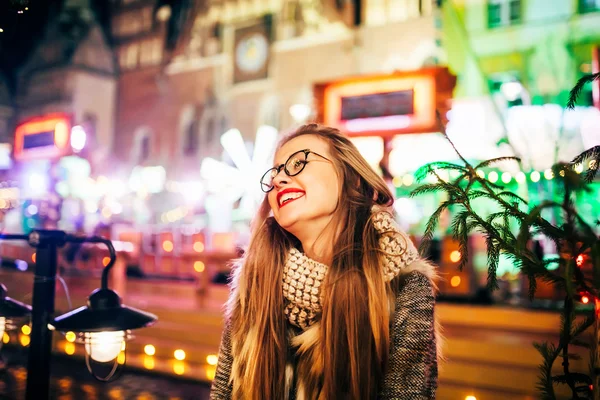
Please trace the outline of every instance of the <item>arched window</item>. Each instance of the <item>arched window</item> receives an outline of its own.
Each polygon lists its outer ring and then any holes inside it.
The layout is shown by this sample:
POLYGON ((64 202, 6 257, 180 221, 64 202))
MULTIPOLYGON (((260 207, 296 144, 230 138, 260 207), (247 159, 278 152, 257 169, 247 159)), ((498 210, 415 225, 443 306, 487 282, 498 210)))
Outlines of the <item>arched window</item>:
POLYGON ((200 119, 202 112, 202 107, 198 105, 187 104, 182 111, 180 115, 179 126, 179 134, 181 146, 181 150, 184 156, 193 156, 197 155, 200 142, 200 119))
POLYGON ((131 160, 134 165, 139 165, 143 164, 148 161, 151 157, 152 153, 152 145, 153 133, 150 128, 144 126, 137 129, 134 135, 134 139, 132 148, 131 153, 131 160))
POLYGON ((97 131, 97 118, 95 114, 91 112, 85 112, 83 117, 82 124, 83 128, 86 133, 86 147, 91 148, 95 148, 98 144, 97 131))

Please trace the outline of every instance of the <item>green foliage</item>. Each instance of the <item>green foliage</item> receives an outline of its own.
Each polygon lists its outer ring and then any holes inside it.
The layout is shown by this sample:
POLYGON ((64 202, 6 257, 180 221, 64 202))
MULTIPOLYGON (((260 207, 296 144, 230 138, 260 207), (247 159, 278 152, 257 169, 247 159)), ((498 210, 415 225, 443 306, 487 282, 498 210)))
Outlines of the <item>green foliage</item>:
MULTIPOLYGON (((597 352, 597 340, 584 340, 585 331, 598 322, 596 312, 582 319, 575 316, 574 303, 580 299, 582 292, 593 299, 597 299, 600 291, 600 241, 593 227, 588 224, 575 209, 573 198, 576 192, 590 190, 589 186, 595 177, 600 163, 600 146, 588 149, 569 163, 559 163, 552 167, 562 200, 558 201, 545 200, 535 206, 499 184, 494 184, 476 174, 478 169, 500 162, 520 162, 516 157, 503 157, 487 160, 473 167, 458 151, 442 127, 442 133, 450 143, 461 160, 461 164, 442 162, 431 163, 419 169, 416 174, 417 183, 424 182, 428 177, 432 180, 414 190, 412 196, 434 193, 442 193, 445 199, 428 220, 420 250, 426 251, 437 229, 441 215, 449 209, 453 210, 450 228, 452 235, 458 242, 462 254, 460 268, 468 261, 468 238, 470 233, 477 232, 484 235, 487 249, 488 265, 488 288, 493 289, 498 287, 496 274, 501 255, 508 257, 529 278, 529 296, 534 297, 538 281, 548 282, 565 294, 564 306, 561 316, 560 340, 556 343, 535 343, 535 347, 543 357, 537 388, 542 399, 555 400, 554 385, 565 384, 571 389, 573 399, 587 399, 593 396, 590 387, 597 375, 595 356, 597 352), (569 361, 580 357, 568 351, 570 346, 589 347, 592 356, 589 375, 571 371, 569 361), (534 235, 542 235, 554 242, 559 256, 551 259, 541 260, 529 247, 534 235), (498 211, 484 217, 474 210, 473 201, 483 199, 494 203, 498 211), (559 215, 560 222, 545 219, 541 213, 549 210, 555 211, 554 215, 559 215), (439 171, 454 172, 459 178, 446 181, 440 177, 439 171), (562 374, 552 376, 552 367, 560 356, 562 368, 562 374), (586 273, 577 265, 577 258, 583 255, 587 258, 586 273), (558 268, 552 271, 547 268, 551 263, 558 264, 558 268)), ((577 97, 586 83, 600 78, 600 73, 580 80, 571 93, 569 107, 573 107, 577 97)))
POLYGON ((600 80, 600 73, 596 73, 589 75, 585 76, 578 80, 578 81, 574 88, 571 90, 567 104, 567 109, 573 109, 575 106, 580 95, 586 84, 595 81, 600 80))

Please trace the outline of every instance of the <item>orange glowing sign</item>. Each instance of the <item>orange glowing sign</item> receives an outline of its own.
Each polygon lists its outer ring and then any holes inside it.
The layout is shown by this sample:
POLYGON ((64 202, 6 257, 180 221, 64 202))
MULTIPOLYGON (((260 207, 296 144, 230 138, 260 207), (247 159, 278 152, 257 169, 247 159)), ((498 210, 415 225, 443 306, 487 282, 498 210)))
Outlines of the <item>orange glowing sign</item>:
POLYGON ((71 125, 71 117, 67 114, 52 114, 42 117, 38 117, 27 120, 18 125, 15 132, 14 157, 18 160, 46 159, 57 158, 69 154, 70 150, 69 144, 71 125))
POLYGON ((335 127, 352 136, 389 136, 400 133, 439 132, 436 116, 436 109, 445 114, 456 80, 446 69, 435 67, 416 71, 400 72, 388 75, 365 76, 320 84, 315 86, 315 96, 318 103, 318 122, 335 127))

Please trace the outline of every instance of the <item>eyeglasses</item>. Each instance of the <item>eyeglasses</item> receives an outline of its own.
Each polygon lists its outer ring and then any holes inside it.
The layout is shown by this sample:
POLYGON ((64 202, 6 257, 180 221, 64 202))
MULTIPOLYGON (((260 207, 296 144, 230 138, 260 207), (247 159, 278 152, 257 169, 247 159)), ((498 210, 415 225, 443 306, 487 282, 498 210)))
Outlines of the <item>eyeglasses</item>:
POLYGON ((261 189, 266 193, 270 192, 274 187, 273 182, 274 179, 279 173, 283 169, 288 176, 292 177, 297 175, 302 172, 304 168, 309 162, 307 159, 309 154, 313 154, 331 162, 329 159, 319 154, 308 149, 304 149, 294 153, 289 157, 285 163, 270 169, 263 175, 260 182, 261 184, 261 189))

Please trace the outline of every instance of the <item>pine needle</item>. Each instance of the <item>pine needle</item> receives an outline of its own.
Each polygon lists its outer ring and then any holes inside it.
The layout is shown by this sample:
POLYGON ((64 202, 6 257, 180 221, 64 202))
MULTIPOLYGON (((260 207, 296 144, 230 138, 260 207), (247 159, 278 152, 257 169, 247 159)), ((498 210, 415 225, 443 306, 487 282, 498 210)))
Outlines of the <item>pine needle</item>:
POLYGON ((596 74, 587 75, 579 79, 574 88, 570 91, 569 98, 567 104, 567 109, 574 109, 577 101, 586 84, 600 79, 600 73, 594 73, 596 74))

